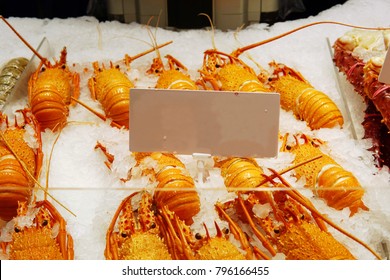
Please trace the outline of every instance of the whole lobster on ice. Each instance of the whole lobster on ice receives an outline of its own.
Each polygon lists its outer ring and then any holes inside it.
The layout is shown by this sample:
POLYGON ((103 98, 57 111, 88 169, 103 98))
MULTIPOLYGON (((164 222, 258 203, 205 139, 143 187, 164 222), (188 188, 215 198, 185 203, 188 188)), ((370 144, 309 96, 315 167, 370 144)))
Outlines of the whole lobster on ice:
MULTIPOLYGON (((134 83, 131 81, 125 73, 121 71, 119 65, 114 65, 114 63, 110 62, 110 67, 100 66, 98 62, 93 63, 94 74, 88 81, 88 86, 90 90, 92 98, 100 103, 105 113, 105 116, 95 111, 79 100, 74 100, 82 105, 105 121, 107 117, 112 120, 112 126, 121 127, 129 128, 129 118, 130 96, 130 89, 135 87, 134 83)), ((170 41, 131 57, 125 54, 125 63, 128 67, 132 61, 157 49, 172 43, 172 41, 170 41)))
POLYGON ((72 72, 67 65, 66 61, 67 53, 66 46, 61 52, 60 59, 53 64, 48 60, 40 55, 8 22, 2 15, 1 18, 15 33, 33 52, 41 61, 37 69, 32 75, 29 80, 28 87, 28 101, 33 113, 40 124, 42 130, 48 128, 55 131, 66 124, 70 104, 75 104, 71 97, 78 98, 80 90, 79 83, 80 78, 78 73, 72 72))
POLYGON ((311 162, 296 168, 295 171, 298 179, 302 177, 306 178, 306 187, 313 188, 313 192, 319 197, 324 199, 329 206, 338 210, 349 208, 352 216, 361 209, 368 210, 367 206, 363 203, 362 198, 365 191, 356 178, 352 173, 346 170, 328 155, 324 154, 320 149, 320 145, 324 143, 318 139, 313 139, 303 134, 294 136, 295 141, 292 143, 288 143, 288 133, 283 138, 282 151, 288 151, 295 154, 294 164, 298 163, 321 154, 321 158, 316 161, 311 162))

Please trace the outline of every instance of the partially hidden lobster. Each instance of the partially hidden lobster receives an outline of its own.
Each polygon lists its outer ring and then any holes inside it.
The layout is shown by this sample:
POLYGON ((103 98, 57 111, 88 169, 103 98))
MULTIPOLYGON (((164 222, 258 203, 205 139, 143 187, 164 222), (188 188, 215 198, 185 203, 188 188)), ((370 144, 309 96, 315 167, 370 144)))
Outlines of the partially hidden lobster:
POLYGON ((125 260, 168 260, 172 259, 166 241, 164 241, 160 220, 156 217, 157 213, 154 209, 155 206, 151 194, 146 191, 135 192, 122 201, 113 217, 112 221, 107 231, 106 238, 105 258, 111 260, 116 260, 120 259, 125 260), (132 200, 138 198, 138 203, 132 200), (133 207, 133 203, 139 206, 133 207))
POLYGON ((69 106, 76 103, 71 98, 78 98, 80 90, 79 83, 80 78, 78 73, 70 71, 66 63, 67 51, 65 46, 61 52, 60 59, 53 64, 47 59, 41 56, 8 22, 5 18, 0 17, 33 52, 41 61, 36 71, 30 77, 28 85, 28 101, 33 113, 40 124, 42 130, 48 128, 54 131, 65 125, 67 121, 67 117, 69 113, 69 106))
POLYGON ((170 212, 165 205, 160 211, 164 226, 165 226, 164 237, 168 244, 171 244, 175 246, 170 246, 172 255, 174 259, 196 260, 238 260, 253 259, 257 258, 257 253, 262 253, 257 248, 253 248, 250 244, 248 239, 244 232, 236 223, 231 220, 229 222, 229 229, 221 230, 216 221, 214 224, 217 232, 215 236, 210 236, 207 226, 203 223, 206 233, 204 237, 198 233, 194 235, 189 226, 187 225, 171 212, 170 212), (231 233, 239 244, 236 245, 232 243, 229 237, 231 233))
POLYGON ((224 53, 215 49, 211 49, 204 52, 203 66, 199 71, 201 78, 196 82, 205 89, 219 90, 224 91, 235 91, 258 92, 269 92, 270 90, 259 79, 253 69, 237 57, 224 53))
MULTIPOLYGON (((76 101, 91 111, 104 120, 108 118, 112 120, 112 126, 121 127, 129 128, 129 118, 130 96, 130 89, 135 87, 134 83, 131 81, 125 73, 121 71, 119 65, 114 65, 114 63, 110 62, 110 67, 100 66, 98 62, 93 63, 94 74, 88 81, 88 85, 92 98, 100 103, 105 113, 104 116, 96 112, 78 100, 76 101)), ((134 60, 155 50, 155 48, 151 49, 131 57, 126 54, 124 61, 127 66, 134 60)), ((165 46, 171 43, 172 41, 156 46, 157 49, 165 46)))
POLYGON ((167 60, 169 69, 165 69, 164 63, 158 53, 158 57, 154 58, 151 67, 147 70, 147 74, 153 74, 158 75, 158 79, 156 83, 155 88, 160 89, 166 89, 189 90, 197 90, 198 88, 196 84, 187 73, 184 72, 188 69, 178 60, 170 55, 166 55, 167 60))
POLYGON ((344 122, 342 114, 337 105, 324 93, 316 89, 297 71, 283 64, 273 62, 269 63, 273 71, 272 75, 268 77, 269 84, 273 91, 280 93, 280 104, 283 109, 287 111, 292 111, 298 119, 306 121, 307 125, 313 130, 323 128, 342 127, 344 122))
MULTIPOLYGON (((250 178, 253 171, 245 171, 260 168, 252 160, 242 159, 238 161, 231 159, 235 162, 245 161, 249 162, 244 168, 240 163, 236 166, 232 165, 224 174, 225 182, 227 177, 236 175, 238 181, 233 184, 240 185, 242 190, 237 190, 237 198, 223 203, 217 203, 216 207, 221 217, 226 219, 236 217, 238 223, 248 223, 251 229, 247 234, 251 236, 255 236, 262 245, 260 249, 264 251, 263 258, 268 259, 279 253, 285 254, 286 259, 355 259, 348 249, 333 237, 327 230, 326 224, 328 224, 368 249, 374 255, 380 260, 380 256, 364 243, 338 226, 316 209, 312 203, 295 189, 277 172, 271 169, 272 175, 263 175, 263 180, 255 187, 250 178), (246 180, 249 187, 244 188, 246 180)), ((255 175, 262 173, 261 168, 255 175)))
POLYGON ((388 46, 385 38, 389 31, 365 31, 354 29, 346 33, 335 41, 333 46, 334 52, 333 60, 340 72, 345 74, 346 78, 353 86, 356 92, 361 95, 367 106, 365 111, 364 120, 362 124, 364 129, 364 138, 368 138, 372 140, 372 145, 371 149, 377 166, 381 167, 384 165, 390 166, 390 134, 388 133, 390 128, 390 115, 389 86, 378 81, 378 76, 383 64, 383 57, 388 46))
POLYGON ((35 185, 34 177, 36 181, 39 176, 42 164, 43 157, 41 135, 39 124, 28 108, 17 112, 14 122, 10 122, 7 115, 0 114, 0 122, 1 126, 0 139, 0 219, 7 221, 11 220, 16 215, 19 202, 29 202, 35 185), (16 116, 21 116, 18 119, 16 116))
MULTIPOLYGON (((135 168, 140 168, 142 172, 141 176, 150 176, 151 182, 155 182, 158 184, 154 190, 153 198, 157 206, 167 205, 170 211, 174 212, 179 218, 189 224, 193 223, 193 218, 200 210, 200 199, 195 187, 194 181, 181 161, 175 156, 171 154, 157 152, 149 153, 142 153, 138 152, 133 154, 137 163, 135 168)), ((115 158, 108 152, 106 147, 100 143, 97 143, 96 148, 101 150, 107 157, 106 165, 110 168, 115 158)), ((133 175, 131 174, 132 170, 130 170, 128 178, 122 178, 122 181, 129 181, 133 175)))
POLYGON ((30 204, 24 201, 19 203, 17 216, 10 222, 6 226, 5 230, 3 229, 1 237, 1 246, 7 257, 11 260, 74 260, 73 238, 66 232, 66 223, 64 219, 54 206, 47 200, 42 200, 30 204))
POLYGON ((193 218, 200 210, 200 199, 195 187, 194 181, 185 166, 175 155, 156 152, 151 153, 135 153, 135 157, 138 163, 142 166, 144 160, 149 159, 154 161, 158 164, 153 167, 142 167, 144 172, 152 174, 152 178, 158 183, 154 191, 154 199, 158 207, 167 206, 169 210, 173 212, 182 220, 189 224, 193 224, 193 218))
MULTIPOLYGON (((300 73, 284 65, 279 65, 273 62, 270 65, 276 66, 273 75, 270 76, 266 71, 262 71, 258 76, 259 79, 267 91, 275 91, 281 94, 281 105, 284 110, 292 110, 297 118, 305 120, 311 129, 318 129, 324 127, 341 127, 343 124, 343 117, 340 111, 334 102, 325 94, 315 89, 304 79, 300 73), (268 83, 268 79, 272 80, 268 83)), ((262 41, 234 50, 230 55, 231 58, 237 59, 243 53, 249 50, 269 43, 308 27, 321 24, 333 24, 364 29, 372 29, 377 30, 382 28, 370 28, 351 25, 338 22, 328 21, 322 21, 320 22, 315 22, 304 25, 284 33, 262 41)))
MULTIPOLYGON (((187 68, 177 59, 170 55, 166 55, 165 57, 168 63, 168 70, 164 64, 159 50, 156 46, 156 57, 154 58, 150 67, 146 72, 147 74, 152 75, 157 75, 158 77, 155 88, 159 89, 188 90, 197 90, 198 88, 196 84, 187 72, 187 68)), ((152 41, 152 45, 157 46, 156 34, 153 34, 149 27, 152 18, 151 17, 147 25, 148 29, 147 30, 152 41)))
POLYGON ((360 210, 369 210, 362 200, 365 191, 355 176, 351 172, 346 170, 328 155, 322 152, 320 147, 324 142, 318 139, 312 139, 308 136, 303 134, 294 136, 294 141, 288 144, 288 133, 283 138, 282 151, 289 151, 295 155, 294 164, 298 163, 315 156, 321 155, 320 159, 310 162, 295 169, 295 173, 298 179, 304 177, 306 181, 305 186, 313 189, 313 192, 319 197, 325 200, 328 206, 338 210, 346 208, 350 208, 350 216, 352 216, 360 210))
POLYGON ((19 58, 14 58, 8 61, 2 68, 0 74, 0 108, 3 107, 8 97, 11 93, 16 84, 27 65, 29 61, 27 58, 21 57, 17 57, 19 58))

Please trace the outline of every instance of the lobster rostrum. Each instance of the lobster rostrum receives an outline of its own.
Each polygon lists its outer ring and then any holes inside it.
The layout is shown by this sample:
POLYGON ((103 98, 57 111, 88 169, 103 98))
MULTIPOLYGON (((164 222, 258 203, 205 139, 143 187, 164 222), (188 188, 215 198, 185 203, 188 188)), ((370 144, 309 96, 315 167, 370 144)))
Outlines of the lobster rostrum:
POLYGON ((312 188, 315 194, 326 201, 329 206, 338 210, 349 208, 351 212, 350 216, 356 214, 360 209, 365 210, 369 210, 362 200, 365 191, 356 178, 352 173, 346 170, 333 159, 321 151, 320 146, 323 142, 318 139, 312 139, 308 136, 303 134, 294 136, 295 142, 288 144, 288 133, 283 138, 282 151, 288 151, 296 155, 293 163, 298 163, 314 156, 323 155, 320 159, 310 162, 295 169, 297 179, 304 177, 306 181, 306 187, 312 188))
POLYGON ((77 99, 80 91, 79 86, 79 82, 80 78, 78 73, 70 71, 66 63, 67 51, 65 46, 61 52, 60 59, 53 64, 47 59, 41 56, 2 16, 0 18, 5 22, 26 45, 41 61, 36 71, 30 77, 28 85, 28 102, 34 115, 40 124, 42 130, 48 128, 54 131, 65 125, 69 111, 69 106, 75 104, 72 97, 77 99))
POLYGON ((6 221, 10 220, 17 214, 18 202, 26 202, 30 200, 35 183, 38 178, 41 169, 43 156, 40 130, 38 122, 28 109, 18 111, 16 116, 15 121, 11 124, 6 115, 0 114, 0 122, 1 126, 0 139, 0 218, 6 221), (16 117, 17 115, 21 115, 22 119, 16 117))
POLYGON ((138 260, 168 260, 172 259, 166 243, 163 239, 163 235, 161 225, 156 216, 157 212, 151 194, 146 191, 136 192, 127 197, 122 201, 117 210, 108 229, 106 236, 105 258, 111 260, 125 259, 138 260), (137 196, 138 198, 138 204, 135 208, 132 203, 137 196))
MULTIPOLYGON (((217 203, 217 208, 219 211, 221 218, 235 217, 238 223, 248 223, 252 231, 246 233, 250 236, 256 236, 264 248, 259 248, 265 251, 265 258, 269 258, 273 257, 278 253, 283 253, 287 259, 354 259, 353 255, 327 231, 326 224, 328 224, 357 242, 366 248, 378 258, 380 258, 375 252, 360 240, 346 232, 317 210, 310 201, 293 188, 278 172, 271 169, 272 175, 270 176, 263 174, 264 181, 258 185, 256 190, 247 190, 237 191, 237 198, 233 200, 223 203, 217 203), (263 184, 267 181, 267 185, 263 184)), ((252 188, 250 180, 242 178, 243 182, 249 180, 248 186, 252 188)), ((230 170, 225 176, 232 174, 235 170, 230 170)))
POLYGON ((18 80, 26 67, 29 61, 27 58, 22 57, 18 57, 10 60, 5 64, 1 70, 0 75, 0 108, 2 107, 11 93, 18 80))
POLYGON ((29 204, 26 202, 19 202, 18 210, 17 216, 5 226, 5 230, 3 229, 1 237, 1 247, 10 260, 70 260, 74 259, 73 239, 66 231, 66 223, 64 219, 55 207, 47 200, 43 200, 29 204))

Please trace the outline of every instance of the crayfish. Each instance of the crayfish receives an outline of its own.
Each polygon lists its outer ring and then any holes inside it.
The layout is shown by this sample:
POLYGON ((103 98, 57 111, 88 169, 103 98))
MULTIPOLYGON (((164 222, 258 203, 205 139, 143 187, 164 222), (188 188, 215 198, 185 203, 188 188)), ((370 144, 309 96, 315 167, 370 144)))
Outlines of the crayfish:
POLYGON ((167 246, 163 239, 162 228, 160 221, 156 216, 152 196, 147 191, 136 192, 124 199, 119 206, 108 229, 106 236, 106 242, 105 255, 106 259, 114 260, 121 259, 144 260, 168 260, 172 259, 167 246), (132 201, 136 196, 141 196, 138 207, 133 208, 132 201))
POLYGON ((26 202, 30 200, 35 183, 39 176, 42 164, 43 154, 42 149, 41 134, 39 124, 35 118, 28 109, 17 111, 17 115, 22 115, 22 121, 15 116, 14 124, 10 125, 7 115, 0 114, 1 133, 0 146, 0 218, 4 220, 8 221, 14 217, 18 206, 18 202, 26 202))
POLYGON ((160 89, 167 89, 190 90, 197 90, 198 88, 195 82, 191 79, 189 75, 181 71, 182 70, 187 71, 187 68, 177 59, 170 55, 165 56, 168 61, 169 68, 167 71, 164 67, 160 54, 158 54, 158 57, 153 59, 153 62, 151 66, 147 71, 147 74, 155 74, 159 76, 156 84, 155 88, 160 89))
MULTIPOLYGON (((112 126, 129 128, 129 118, 130 96, 130 89, 135 87, 134 83, 129 79, 127 75, 120 70, 119 65, 114 65, 111 61, 109 69, 103 65, 100 67, 97 61, 93 63, 94 72, 94 76, 89 79, 88 85, 92 98, 100 103, 105 113, 105 116, 101 115, 100 113, 96 112, 83 103, 78 100, 76 101, 94 113, 99 117, 105 121, 107 117, 112 120, 112 126)), ((132 57, 126 55, 124 60, 127 67, 134 60, 155 50, 155 47, 132 57)), ((172 41, 156 46, 156 49, 163 47, 171 43, 172 41)))
POLYGON ((2 233, 1 240, 1 246, 11 260, 70 260, 74 259, 73 239, 66 231, 66 223, 64 219, 53 205, 47 200, 34 202, 29 205, 25 202, 19 202, 18 211, 17 216, 10 222, 6 226, 2 233))
POLYGON ((269 65, 274 69, 273 74, 268 77, 269 84, 273 91, 280 93, 280 102, 283 109, 287 111, 293 111, 294 115, 300 120, 304 120, 311 129, 330 128, 338 126, 341 128, 344 122, 342 114, 336 104, 324 93, 315 89, 299 72, 285 65, 272 62, 269 65))
MULTIPOLYGON (((287 259, 354 259, 353 255, 327 231, 325 223, 330 225, 366 248, 378 258, 380 258, 374 251, 361 241, 345 231, 319 212, 310 201, 293 188, 279 173, 271 169, 272 175, 270 176, 263 174, 263 181, 254 186, 251 181, 251 172, 244 171, 260 167, 248 161, 250 164, 242 168, 238 165, 224 174, 225 178, 239 174, 241 179, 241 190, 237 190, 237 198, 228 202, 216 204, 222 218, 227 218, 225 213, 229 210, 229 218, 235 216, 239 222, 249 224, 251 229, 248 236, 256 236, 263 246, 265 251, 265 258, 273 257, 278 253, 284 253, 287 259), (247 188, 243 188, 247 180, 248 182, 247 188), (274 180, 276 177, 279 181, 274 180)), ((259 170, 256 174, 263 171, 259 170)))
POLYGON ((288 133, 283 138, 282 151, 288 151, 295 154, 294 164, 299 163, 317 155, 321 155, 320 159, 310 162, 295 169, 296 175, 298 179, 302 177, 306 178, 306 186, 314 189, 314 191, 319 197, 324 199, 329 206, 338 210, 348 207, 351 211, 350 216, 353 216, 359 209, 368 210, 367 206, 363 203, 362 198, 365 192, 354 175, 350 172, 346 170, 333 159, 329 156, 323 153, 320 149, 322 142, 318 139, 312 139, 305 134, 294 136, 295 140, 294 144, 287 144, 288 133), (299 143, 301 138, 305 142, 299 143))
POLYGON ((178 218, 174 213, 169 211, 165 205, 160 211, 163 223, 165 227, 164 234, 164 238, 170 246, 171 255, 176 259, 195 260, 237 260, 254 259, 259 251, 252 247, 242 229, 235 223, 231 219, 229 222, 230 231, 236 240, 237 239, 240 245, 234 245, 229 237, 229 229, 221 230, 216 221, 214 224, 217 232, 215 236, 210 236, 207 226, 203 224, 206 234, 203 238, 202 235, 198 233, 194 235, 190 227, 178 218))
POLYGON ((79 86, 79 82, 80 78, 78 73, 71 72, 68 67, 66 61, 67 51, 65 46, 61 52, 60 59, 53 64, 45 58, 40 55, 2 16, 1 18, 15 33, 33 52, 41 61, 36 71, 30 77, 28 85, 28 101, 33 113, 40 124, 42 130, 48 128, 52 130, 56 130, 65 125, 69 111, 69 106, 75 104, 71 97, 77 99, 80 91, 79 86))
POLYGON ((15 86, 17 81, 21 76, 29 61, 27 58, 22 57, 18 57, 10 60, 2 67, 0 74, 0 108, 2 107, 11 93, 15 86))
POLYGON ((364 31, 355 29, 348 32, 336 40, 333 46, 334 52, 333 60, 340 72, 345 74, 347 79, 352 85, 357 93, 362 96, 366 105, 364 120, 362 124, 364 128, 364 138, 370 138, 372 141, 372 147, 368 150, 372 151, 377 165, 379 167, 386 165, 390 166, 390 134, 388 133, 390 128, 390 117, 389 86, 378 81, 378 76, 382 68, 383 61, 383 57, 388 46, 386 31, 364 31))
POLYGON ((197 82, 199 84, 205 89, 210 89, 209 84, 211 85, 211 89, 215 90, 230 91, 263 92, 268 92, 270 91, 259 79, 253 69, 238 58, 228 54, 213 49, 204 51, 203 67, 199 70, 201 77, 197 82))

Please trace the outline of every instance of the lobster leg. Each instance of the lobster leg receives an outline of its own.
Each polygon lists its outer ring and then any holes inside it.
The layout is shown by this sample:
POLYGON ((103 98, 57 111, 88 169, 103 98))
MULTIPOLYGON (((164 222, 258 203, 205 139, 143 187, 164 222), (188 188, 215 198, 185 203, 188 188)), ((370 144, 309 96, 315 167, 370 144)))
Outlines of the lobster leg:
MULTIPOLYGON (((309 210, 315 218, 317 222, 318 223, 321 219, 324 223, 325 222, 337 230, 353 240, 358 243, 364 247, 374 255, 377 259, 381 259, 381 258, 375 251, 362 241, 356 237, 346 231, 332 221, 328 218, 320 213, 312 204, 312 203, 295 190, 292 187, 282 176, 278 175, 276 171, 275 171, 271 169, 269 170, 274 173, 281 181, 285 186, 289 188, 287 192, 289 196, 301 204, 309 210)), ((320 226, 322 225, 319 224, 320 228, 324 227, 325 225, 320 226)))
MULTIPOLYGON (((232 233, 235 237, 237 239, 240 241, 243 248, 247 253, 246 257, 249 259, 253 259, 253 253, 251 249, 252 246, 250 244, 245 234, 242 230, 231 218, 224 210, 222 206, 220 204, 216 204, 216 208, 222 217, 229 222, 230 229, 232 233)), ((264 247, 266 247, 273 257, 277 253, 267 239, 260 233, 258 237, 262 243, 264 247)), ((260 254, 263 259, 270 259, 269 256, 268 256, 259 250, 256 251, 258 255, 260 254)))

